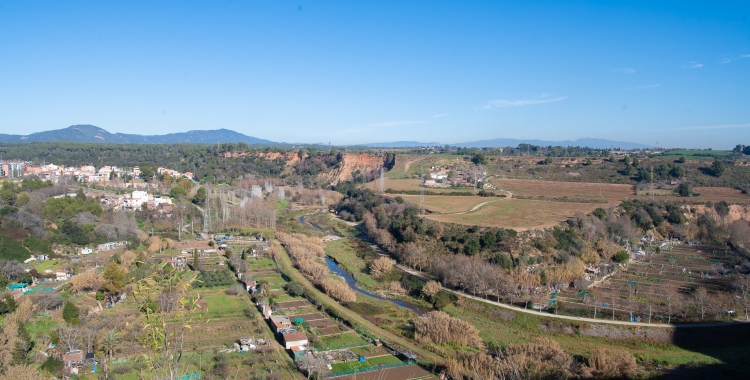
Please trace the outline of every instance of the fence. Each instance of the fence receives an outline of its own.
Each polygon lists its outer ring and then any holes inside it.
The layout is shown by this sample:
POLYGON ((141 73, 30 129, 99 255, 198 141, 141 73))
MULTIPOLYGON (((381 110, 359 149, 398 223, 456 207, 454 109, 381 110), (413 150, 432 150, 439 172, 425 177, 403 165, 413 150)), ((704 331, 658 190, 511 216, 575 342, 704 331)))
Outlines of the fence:
POLYGON ((333 373, 326 375, 325 378, 331 378, 349 375, 368 372, 400 367, 412 365, 409 363, 401 362, 403 363, 387 364, 379 365, 371 367, 351 370, 333 373))

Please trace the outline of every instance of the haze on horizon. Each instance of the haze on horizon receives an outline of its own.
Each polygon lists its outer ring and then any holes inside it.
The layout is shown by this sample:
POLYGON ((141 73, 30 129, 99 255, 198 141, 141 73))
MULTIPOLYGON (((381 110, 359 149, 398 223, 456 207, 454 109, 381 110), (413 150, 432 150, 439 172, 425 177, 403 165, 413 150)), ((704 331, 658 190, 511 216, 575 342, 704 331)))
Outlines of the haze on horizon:
POLYGON ((135 1, 120 3, 11 1, 0 5, 0 133, 24 134, 90 123, 112 132, 155 134, 223 128, 274 141, 331 142, 338 145, 408 140, 452 143, 499 138, 566 140, 589 137, 667 146, 730 149, 739 143, 750 144, 750 4, 746 1, 711 3, 677 2, 607 2, 555 1, 502 3, 392 2, 150 2, 135 1))

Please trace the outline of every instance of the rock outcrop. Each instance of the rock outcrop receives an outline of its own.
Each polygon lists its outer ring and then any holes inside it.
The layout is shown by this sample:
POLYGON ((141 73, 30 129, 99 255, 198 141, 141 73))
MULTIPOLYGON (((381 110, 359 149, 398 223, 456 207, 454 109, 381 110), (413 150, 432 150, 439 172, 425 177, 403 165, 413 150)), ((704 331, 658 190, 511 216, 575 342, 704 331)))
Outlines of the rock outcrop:
POLYGON ((342 159, 338 166, 329 172, 320 174, 320 178, 323 179, 331 185, 335 185, 342 181, 347 181, 352 179, 352 175, 359 170, 362 173, 366 173, 369 175, 378 175, 381 168, 386 165, 387 155, 363 154, 343 154, 342 159))

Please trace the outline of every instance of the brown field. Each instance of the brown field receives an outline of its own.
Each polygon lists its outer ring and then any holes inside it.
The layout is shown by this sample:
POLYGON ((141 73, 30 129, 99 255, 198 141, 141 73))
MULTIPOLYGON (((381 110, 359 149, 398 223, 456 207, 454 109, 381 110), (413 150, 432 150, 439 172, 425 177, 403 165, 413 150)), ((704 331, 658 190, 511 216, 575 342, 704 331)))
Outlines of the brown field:
MULTIPOLYGON (((636 198, 645 199, 649 198, 649 194, 636 195, 633 185, 618 184, 546 181, 541 180, 507 179, 492 178, 490 182, 498 187, 512 192, 514 196, 532 196, 561 197, 605 200, 612 204, 616 204, 624 200, 636 198)), ((701 195, 695 197, 687 198, 675 196, 658 195, 660 190, 655 190, 655 200, 676 200, 692 202, 725 201, 732 203, 738 202, 745 203, 750 202, 750 196, 743 194, 740 190, 720 187, 695 187, 694 192, 701 195)))
POLYGON ((301 307, 310 306, 311 304, 306 300, 299 300, 297 301, 293 301, 281 302, 277 303, 277 306, 282 309, 296 308, 301 307))
POLYGON ((405 195, 387 194, 387 196, 394 197, 399 196, 409 202, 416 204, 432 212, 444 214, 445 213, 453 213, 464 212, 470 210, 475 206, 484 202, 497 200, 501 200, 502 198, 471 196, 473 197, 459 196, 425 196, 425 202, 421 203, 420 204, 418 195, 405 195))
POLYGON ((343 332, 338 326, 332 326, 330 327, 320 328, 319 331, 322 336, 334 335, 339 334, 343 332))
MULTIPOLYGON (((384 180, 384 189, 403 190, 408 190, 419 191, 420 187, 420 179, 390 179, 386 177, 384 180)), ((451 192, 460 192, 473 191, 473 188, 449 189, 441 188, 425 187, 425 191, 438 192, 438 193, 451 192)), ((374 190, 379 190, 380 182, 377 180, 366 184, 367 188, 374 190)), ((502 194, 506 193, 502 191, 486 190, 487 191, 502 194)))
POLYGON ((426 379, 435 379, 436 377, 424 369, 416 365, 411 365, 376 371, 365 372, 346 376, 336 377, 336 379, 347 380, 380 380, 384 379, 393 380, 404 380, 411 379, 415 380, 426 379))
POLYGON ((572 216, 577 212, 589 213, 598 207, 602 207, 602 204, 546 201, 522 199, 507 199, 487 204, 476 211, 462 214, 437 214, 427 215, 426 218, 443 222, 490 227, 498 227, 520 229, 550 227, 556 225, 572 216))
MULTIPOLYGON (((317 320, 305 321, 312 327, 324 327, 337 326, 337 324, 335 321, 328 319, 320 319, 322 320, 317 320)), ((294 317, 292 317, 293 321, 294 317)))
POLYGON ((503 179, 495 178, 490 180, 491 183, 501 188, 512 192, 514 196, 529 196, 562 197, 588 199, 605 200, 610 203, 618 203, 626 199, 636 197, 633 185, 617 184, 584 183, 578 182, 563 182, 536 180, 508 179, 503 179))

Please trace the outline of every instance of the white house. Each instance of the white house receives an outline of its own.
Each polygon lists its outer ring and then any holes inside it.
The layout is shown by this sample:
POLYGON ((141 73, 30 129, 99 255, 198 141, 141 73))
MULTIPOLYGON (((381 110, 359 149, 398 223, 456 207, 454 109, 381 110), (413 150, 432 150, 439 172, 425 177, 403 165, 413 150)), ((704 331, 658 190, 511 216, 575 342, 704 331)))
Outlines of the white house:
POLYGON ((56 274, 56 280, 59 281, 64 281, 68 279, 69 275, 69 273, 62 271, 57 271, 56 274))

